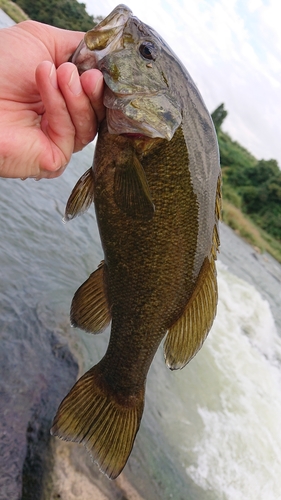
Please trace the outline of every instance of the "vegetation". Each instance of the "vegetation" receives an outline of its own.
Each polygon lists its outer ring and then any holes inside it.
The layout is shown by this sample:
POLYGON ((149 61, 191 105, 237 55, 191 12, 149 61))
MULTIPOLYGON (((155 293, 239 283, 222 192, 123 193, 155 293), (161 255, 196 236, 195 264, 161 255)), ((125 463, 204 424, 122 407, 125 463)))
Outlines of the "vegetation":
POLYGON ((17 5, 13 2, 9 0, 0 0, 0 9, 1 9, 12 19, 17 23, 28 19, 28 17, 24 11, 17 5))
POLYGON ((223 201, 223 221, 229 226, 241 237, 255 248, 259 253, 267 252, 272 255, 275 259, 281 263, 281 243, 259 227, 245 214, 225 198, 223 201))
POLYGON ((221 130, 222 123, 227 114, 222 103, 212 115, 217 133, 220 150, 223 180, 224 220, 242 236, 263 251, 266 250, 281 261, 281 173, 276 160, 258 160, 239 144, 231 139, 229 135, 221 130))
POLYGON ((227 112, 224 108, 224 104, 223 103, 217 108, 216 108, 212 115, 213 122, 218 133, 218 129, 219 131, 222 124, 228 113, 227 112))
POLYGON ((15 0, 18 5, 26 12, 31 19, 55 26, 60 28, 78 31, 87 31, 97 24, 97 21, 92 16, 87 13, 85 4, 79 2, 75 0, 38 0, 34 1, 26 0, 15 0))

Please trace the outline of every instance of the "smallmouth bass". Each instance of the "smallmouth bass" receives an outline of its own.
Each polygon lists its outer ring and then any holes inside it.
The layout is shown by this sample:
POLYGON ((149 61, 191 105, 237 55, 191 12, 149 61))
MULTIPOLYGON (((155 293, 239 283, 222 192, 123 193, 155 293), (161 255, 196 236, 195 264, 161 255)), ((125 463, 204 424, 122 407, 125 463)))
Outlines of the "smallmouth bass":
POLYGON ((124 468, 131 451, 143 412, 146 377, 157 348, 165 335, 164 352, 167 365, 173 370, 184 367, 201 347, 212 325, 217 305, 217 287, 215 261, 219 245, 218 224, 221 208, 220 165, 216 136, 210 116, 196 87, 187 71, 172 51, 156 32, 136 18, 126 6, 120 5, 85 37, 71 58, 81 73, 95 66, 103 72, 106 85, 104 97, 106 117, 100 127, 93 165, 76 184, 67 203, 65 218, 69 220, 86 210, 94 202, 105 259, 75 293, 71 307, 71 323, 91 333, 99 333, 111 322, 111 335, 106 353, 99 363, 80 378, 60 405, 51 432, 63 439, 83 443, 104 473, 110 478, 115 479, 124 468))

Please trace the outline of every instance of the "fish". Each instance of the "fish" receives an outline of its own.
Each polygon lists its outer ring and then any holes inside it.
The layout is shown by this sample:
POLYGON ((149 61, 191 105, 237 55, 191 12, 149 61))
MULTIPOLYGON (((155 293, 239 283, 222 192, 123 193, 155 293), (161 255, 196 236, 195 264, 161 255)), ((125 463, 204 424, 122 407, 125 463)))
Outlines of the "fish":
POLYGON ((98 267, 78 289, 73 297, 70 316, 72 325, 94 334, 101 332, 111 323, 110 339, 104 357, 80 378, 59 406, 51 432, 62 439, 83 443, 102 472, 110 479, 115 479, 122 471, 130 455, 143 414, 147 374, 159 345, 164 338, 164 355, 167 366, 172 370, 181 369, 194 357, 206 338, 216 314, 218 295, 215 263, 219 249, 219 220, 221 216, 221 175, 217 139, 211 117, 195 84, 183 64, 155 30, 142 22, 124 5, 118 5, 103 21, 87 33, 71 58, 81 74, 91 68, 97 68, 103 73, 105 84, 104 100, 106 116, 99 129, 93 164, 80 178, 69 197, 64 218, 70 220, 83 213, 94 203, 104 258, 98 267))

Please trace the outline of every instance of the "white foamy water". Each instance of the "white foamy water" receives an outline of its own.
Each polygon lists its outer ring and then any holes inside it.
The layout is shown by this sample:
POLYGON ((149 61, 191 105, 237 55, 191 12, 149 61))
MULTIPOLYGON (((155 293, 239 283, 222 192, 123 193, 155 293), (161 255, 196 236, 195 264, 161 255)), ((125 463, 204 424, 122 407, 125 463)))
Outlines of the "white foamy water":
MULTIPOLYGON (((190 441, 188 434, 182 448, 192 452, 193 461, 186 466, 186 473, 204 490, 213 494, 215 499, 240 500, 255 500, 259 499, 276 500, 281 498, 281 378, 280 365, 281 343, 276 331, 273 318, 268 304, 252 286, 228 272, 225 266, 219 263, 218 281, 220 298, 217 317, 211 333, 197 360, 199 373, 206 364, 208 368, 208 374, 201 383, 205 386, 205 399, 199 396, 195 404, 200 422, 196 441, 190 450, 190 441)), ((178 383, 184 384, 184 380, 177 377, 178 383)))

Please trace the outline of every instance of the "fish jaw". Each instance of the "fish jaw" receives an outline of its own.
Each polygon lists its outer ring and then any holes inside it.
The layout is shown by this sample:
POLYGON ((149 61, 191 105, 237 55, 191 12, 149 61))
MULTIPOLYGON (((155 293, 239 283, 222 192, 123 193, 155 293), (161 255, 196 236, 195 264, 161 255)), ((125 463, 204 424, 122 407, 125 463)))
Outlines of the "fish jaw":
POLYGON ((140 133, 151 138, 162 138, 171 140, 176 130, 182 122, 182 105, 179 98, 171 90, 168 79, 162 64, 162 42, 156 33, 149 27, 133 16, 129 16, 127 22, 124 26, 122 36, 122 48, 114 51, 109 51, 98 63, 98 67, 103 73, 106 85, 104 100, 105 107, 109 110, 107 116, 108 130, 111 134, 140 133), (149 60, 142 55, 147 48, 149 60))
POLYGON ((132 13, 130 9, 121 3, 104 19, 96 26, 85 34, 84 38, 80 43, 72 56, 71 60, 77 67, 80 74, 87 70, 94 68, 97 68, 99 60, 100 60, 108 53, 121 48, 121 38, 125 24, 132 13))
POLYGON ((167 96, 161 96, 157 95, 148 97, 130 96, 127 98, 117 96, 112 93, 108 87, 105 89, 104 102, 106 109, 106 114, 109 134, 140 134, 150 138, 159 138, 171 140, 175 132, 182 120, 180 110, 172 104, 167 96))
POLYGON ((97 26, 87 33, 72 57, 72 62, 77 65, 80 74, 91 68, 97 68, 103 73, 106 85, 104 96, 104 104, 107 110, 107 121, 109 133, 116 134, 136 133, 152 138, 163 138, 170 141, 182 121, 181 103, 170 91, 169 84, 161 65, 161 40, 153 30, 133 16, 131 10, 124 5, 120 5, 97 26), (153 60, 143 57, 141 48, 147 49, 153 60))

